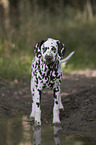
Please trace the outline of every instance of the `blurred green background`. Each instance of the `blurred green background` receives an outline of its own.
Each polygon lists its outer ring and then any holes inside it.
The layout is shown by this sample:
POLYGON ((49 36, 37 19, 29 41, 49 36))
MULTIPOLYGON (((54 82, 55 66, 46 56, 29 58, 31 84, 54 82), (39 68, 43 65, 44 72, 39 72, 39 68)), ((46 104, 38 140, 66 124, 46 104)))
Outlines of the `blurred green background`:
POLYGON ((65 56, 67 56, 70 52, 74 50, 76 51, 72 58, 69 60, 64 69, 66 72, 70 72, 72 70, 77 70, 96 69, 96 1, 94 0, 37 0, 0 0, 0 78, 7 79, 20 79, 29 78, 31 74, 31 67, 32 59, 34 56, 34 45, 39 41, 46 38, 50 37, 56 39, 58 39, 65 44, 67 48, 67 52, 65 56))

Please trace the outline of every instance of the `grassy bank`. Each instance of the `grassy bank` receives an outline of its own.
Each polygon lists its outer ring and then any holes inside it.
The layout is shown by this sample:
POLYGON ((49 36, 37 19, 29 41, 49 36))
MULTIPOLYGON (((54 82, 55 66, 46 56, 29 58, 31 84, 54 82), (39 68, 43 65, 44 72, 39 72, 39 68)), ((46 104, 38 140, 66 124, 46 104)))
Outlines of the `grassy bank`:
MULTIPOLYGON (((21 27, 17 30, 12 30, 9 32, 7 32, 7 37, 1 37, 0 40, 0 78, 9 79, 20 79, 29 78, 31 73, 31 65, 32 59, 34 55, 33 48, 36 43, 42 39, 47 39, 45 38, 51 37, 55 39, 58 39, 65 44, 68 49, 67 50, 66 57, 71 51, 75 50, 76 51, 73 57, 68 62, 65 68, 65 71, 69 72, 71 70, 92 69, 96 69, 96 39, 96 22, 95 18, 90 22, 89 20, 81 18, 77 18, 69 15, 68 17, 53 15, 47 14, 47 12, 43 13, 39 13, 38 20, 36 16, 26 15, 25 19, 27 20, 25 22, 24 18, 21 22, 21 27)), ((66 16, 66 12, 64 15, 66 16)))

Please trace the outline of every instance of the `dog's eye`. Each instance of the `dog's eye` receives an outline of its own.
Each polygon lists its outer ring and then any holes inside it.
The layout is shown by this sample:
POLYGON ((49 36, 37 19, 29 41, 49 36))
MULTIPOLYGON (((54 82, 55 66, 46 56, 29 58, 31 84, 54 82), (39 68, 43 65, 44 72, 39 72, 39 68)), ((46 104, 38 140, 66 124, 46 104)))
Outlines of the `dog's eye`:
POLYGON ((44 53, 47 49, 47 47, 43 47, 43 51, 44 53))
POLYGON ((55 54, 56 52, 56 48, 54 47, 52 47, 52 50, 55 54))

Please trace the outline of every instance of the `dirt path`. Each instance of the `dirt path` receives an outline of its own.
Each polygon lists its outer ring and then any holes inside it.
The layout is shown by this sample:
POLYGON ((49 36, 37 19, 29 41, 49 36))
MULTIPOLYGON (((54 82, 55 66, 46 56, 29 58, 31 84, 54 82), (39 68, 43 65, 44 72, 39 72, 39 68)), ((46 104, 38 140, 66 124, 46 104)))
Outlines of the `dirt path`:
MULTIPOLYGON (((82 75, 78 75, 74 74, 75 75, 66 75, 63 77, 61 90, 62 100, 65 110, 60 112, 60 116, 63 128, 63 133, 80 132, 82 132, 87 133, 92 135, 96 135, 96 77, 86 77, 82 75)), ((30 82, 27 80, 20 81, 15 80, 11 82, 7 82, 0 80, 0 117, 7 117, 15 115, 25 115, 25 114, 29 115, 31 110, 31 103, 30 82)), ((41 107, 42 111, 42 123, 52 123, 52 108, 53 104, 52 91, 46 89, 43 91, 42 98, 42 103, 41 107)))

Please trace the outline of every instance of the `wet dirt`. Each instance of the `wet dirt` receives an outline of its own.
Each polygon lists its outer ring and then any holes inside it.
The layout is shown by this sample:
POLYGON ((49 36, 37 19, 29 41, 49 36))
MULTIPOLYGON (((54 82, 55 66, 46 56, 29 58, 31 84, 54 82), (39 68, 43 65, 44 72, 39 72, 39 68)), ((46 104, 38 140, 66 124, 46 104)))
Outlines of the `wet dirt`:
MULTIPOLYGON (((96 77, 87 77, 82 75, 78 75, 74 74, 75 75, 64 75, 62 81, 61 90, 62 102, 64 106, 64 110, 61 110, 60 112, 61 124, 63 129, 62 130, 61 134, 67 134, 79 132, 87 134, 96 137, 96 77)), ((11 81, 9 82, 1 79, 0 82, 0 118, 4 118, 12 116, 25 115, 29 116, 31 111, 31 99, 30 84, 30 80, 22 80, 18 81, 18 80, 11 81)), ((53 112, 52 114, 53 102, 53 95, 52 90, 46 89, 44 89, 42 93, 41 108, 42 114, 42 125, 47 124, 49 125, 52 124, 52 120, 53 112)))

